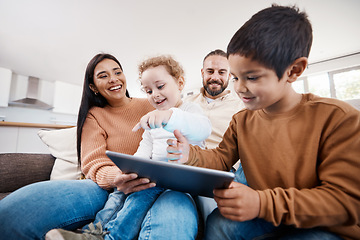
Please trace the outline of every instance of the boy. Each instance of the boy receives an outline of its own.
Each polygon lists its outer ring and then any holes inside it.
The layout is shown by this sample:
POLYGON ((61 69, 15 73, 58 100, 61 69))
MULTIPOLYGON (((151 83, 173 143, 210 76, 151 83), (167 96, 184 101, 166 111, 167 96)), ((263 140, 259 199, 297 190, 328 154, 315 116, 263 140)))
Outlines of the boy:
POLYGON ((187 164, 224 170, 228 170, 240 158, 249 187, 233 181, 229 188, 213 190, 218 207, 207 219, 206 239, 247 239, 271 237, 277 239, 286 238, 295 239, 360 239, 360 187, 360 112, 344 102, 334 99, 323 98, 310 94, 298 94, 290 86, 303 72, 307 66, 307 60, 312 42, 312 29, 306 15, 294 7, 273 6, 257 13, 238 30, 230 41, 227 51, 231 72, 234 78, 234 89, 247 108, 234 115, 222 141, 216 149, 204 150, 188 145, 186 138, 175 130, 175 135, 179 141, 168 140, 168 159, 179 160, 187 164))

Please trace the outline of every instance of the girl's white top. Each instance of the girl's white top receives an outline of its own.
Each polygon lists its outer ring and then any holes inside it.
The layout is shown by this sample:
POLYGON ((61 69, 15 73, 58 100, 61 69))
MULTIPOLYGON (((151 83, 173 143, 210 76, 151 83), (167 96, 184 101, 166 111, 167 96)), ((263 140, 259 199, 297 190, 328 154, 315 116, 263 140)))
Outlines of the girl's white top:
POLYGON ((190 144, 199 146, 203 148, 205 147, 205 139, 207 139, 211 133, 211 122, 203 113, 203 111, 200 106, 195 103, 189 102, 185 102, 178 108, 170 108, 173 112, 167 124, 162 128, 158 128, 144 131, 142 138, 136 153, 133 155, 150 159, 163 161, 167 161, 167 139, 176 139, 173 133, 174 130, 178 130, 186 137, 190 144))

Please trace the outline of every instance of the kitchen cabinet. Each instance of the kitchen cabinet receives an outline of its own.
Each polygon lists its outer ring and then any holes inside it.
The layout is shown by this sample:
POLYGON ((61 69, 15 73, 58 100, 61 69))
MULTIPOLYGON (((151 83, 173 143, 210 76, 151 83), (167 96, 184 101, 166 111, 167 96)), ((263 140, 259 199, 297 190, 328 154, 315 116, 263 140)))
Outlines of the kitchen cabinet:
POLYGON ((0 66, 0 85, 1 83, 0 92, 0 107, 7 107, 8 105, 9 98, 10 92, 11 83, 12 75, 12 71, 8 69, 2 68, 0 66))
POLYGON ((4 122, 0 122, 0 153, 50 153, 47 146, 45 145, 37 134, 40 129, 49 129, 49 130, 65 128, 73 126, 50 124, 36 124, 26 123, 4 122))

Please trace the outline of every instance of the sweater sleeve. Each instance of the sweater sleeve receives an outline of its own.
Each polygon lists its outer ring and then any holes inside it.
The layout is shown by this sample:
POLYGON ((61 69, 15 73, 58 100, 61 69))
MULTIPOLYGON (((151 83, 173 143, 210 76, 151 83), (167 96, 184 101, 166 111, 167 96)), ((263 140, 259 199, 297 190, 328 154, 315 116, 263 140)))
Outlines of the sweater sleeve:
POLYGON ((223 137, 223 140, 219 144, 217 148, 213 149, 202 150, 199 146, 190 146, 189 158, 186 164, 214 169, 229 171, 233 165, 237 162, 239 158, 238 151, 237 138, 236 125, 236 121, 233 117, 231 122, 223 137))
POLYGON ((261 205, 259 217, 278 225, 282 223, 298 227, 305 228, 320 226, 324 227, 341 226, 353 226, 360 223, 360 192, 359 188, 360 176, 359 172, 360 166, 360 114, 356 111, 351 111, 341 114, 334 114, 328 122, 328 127, 323 130, 324 133, 318 148, 318 160, 317 165, 318 185, 311 188, 289 188, 285 189, 280 187, 258 191, 261 205))
POLYGON ((106 144, 107 134, 101 127, 93 115, 89 114, 84 124, 82 133, 81 150, 81 165, 82 171, 86 177, 92 180, 98 184, 102 188, 106 189, 110 189, 114 187, 113 182, 116 174, 119 170, 115 164, 106 156, 105 152, 107 148, 107 142, 106 144))
POLYGON ((177 129, 190 141, 202 141, 206 139, 210 136, 211 132, 211 123, 209 119, 204 115, 200 113, 202 113, 201 108, 197 105, 190 103, 186 110, 187 111, 177 108, 170 108, 173 112, 169 120, 164 129, 170 132, 172 132, 177 129))

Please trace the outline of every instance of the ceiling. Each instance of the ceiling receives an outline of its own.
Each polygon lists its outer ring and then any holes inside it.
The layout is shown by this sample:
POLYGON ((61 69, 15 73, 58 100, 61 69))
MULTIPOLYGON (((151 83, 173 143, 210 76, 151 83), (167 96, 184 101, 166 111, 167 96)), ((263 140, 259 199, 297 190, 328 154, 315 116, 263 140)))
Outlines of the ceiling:
POLYGON ((172 54, 185 68, 187 84, 186 89, 198 88, 201 84, 200 70, 203 58, 209 51, 219 48, 225 50, 230 39, 239 27, 255 13, 274 2, 284 5, 296 5, 307 12, 313 25, 314 39, 309 61, 311 63, 345 55, 360 52, 360 0, 279 0, 275 1, 263 0, 184 0, 178 1, 158 0, 18 0, 0 0, 0 67, 7 68, 20 75, 32 76, 48 81, 59 81, 82 85, 85 68, 89 60, 100 51, 114 54, 122 64, 127 78, 129 91, 132 96, 142 96, 137 75, 137 66, 144 58, 160 54, 172 54))

